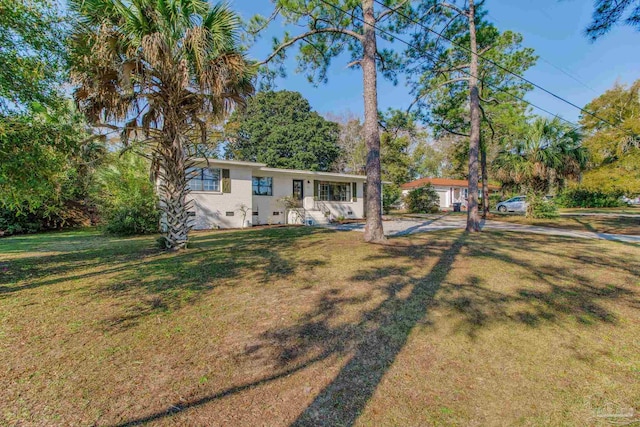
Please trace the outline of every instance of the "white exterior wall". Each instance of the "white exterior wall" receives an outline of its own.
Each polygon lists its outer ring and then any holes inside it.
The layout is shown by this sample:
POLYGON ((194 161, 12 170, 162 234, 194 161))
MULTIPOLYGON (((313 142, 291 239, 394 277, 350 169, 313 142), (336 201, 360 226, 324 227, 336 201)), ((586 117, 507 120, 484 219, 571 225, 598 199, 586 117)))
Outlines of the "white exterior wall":
POLYGON ((282 176, 272 172, 254 171, 254 176, 259 177, 272 177, 272 195, 268 196, 252 195, 252 189, 248 190, 252 198, 253 208, 253 212, 258 212, 258 216, 254 218, 254 225, 273 224, 285 224, 285 207, 279 200, 285 197, 292 195, 292 191, 293 179, 298 179, 290 176, 282 176))
POLYGON ((293 194, 293 180, 303 180, 303 190, 304 196, 303 207, 308 210, 312 210, 322 207, 328 209, 334 218, 342 216, 346 218, 364 218, 363 181, 359 182, 347 178, 329 177, 322 177, 304 174, 282 173, 254 170, 254 176, 261 177, 271 177, 273 181, 272 196, 252 196, 253 206, 253 211, 258 212, 258 216, 254 218, 254 225, 265 224, 285 224, 285 206, 278 201, 293 194), (314 180, 322 181, 351 183, 356 182, 357 196, 356 202, 332 202, 326 201, 318 202, 314 201, 314 180))
MULTIPOLYGON (((303 207, 309 211, 320 209, 329 210, 333 219, 342 216, 346 218, 364 218, 363 186, 364 177, 337 176, 330 174, 325 176, 321 173, 298 171, 263 170, 264 164, 218 160, 211 160, 208 164, 204 162, 195 166, 228 169, 232 188, 229 193, 206 191, 190 191, 188 198, 191 202, 190 212, 195 213, 190 218, 194 229, 231 228, 249 227, 253 225, 292 223, 291 219, 287 222, 285 207, 280 201, 283 197, 291 196, 293 192, 293 180, 302 180, 304 196, 303 207), (334 182, 357 183, 357 202, 314 202, 314 180, 334 182), (272 177, 272 196, 253 195, 253 177, 272 177), (240 209, 246 206, 246 216, 240 209)), ((301 222, 298 217, 296 222, 301 222)))
POLYGON ((243 205, 249 209, 245 219, 245 226, 251 226, 252 192, 252 169, 248 167, 232 166, 211 164, 212 168, 230 169, 231 193, 203 191, 191 191, 188 198, 194 201, 191 210, 195 212, 193 219, 194 229, 231 228, 242 228, 243 214, 239 209, 243 205), (226 212, 233 212, 233 216, 227 216, 226 212))

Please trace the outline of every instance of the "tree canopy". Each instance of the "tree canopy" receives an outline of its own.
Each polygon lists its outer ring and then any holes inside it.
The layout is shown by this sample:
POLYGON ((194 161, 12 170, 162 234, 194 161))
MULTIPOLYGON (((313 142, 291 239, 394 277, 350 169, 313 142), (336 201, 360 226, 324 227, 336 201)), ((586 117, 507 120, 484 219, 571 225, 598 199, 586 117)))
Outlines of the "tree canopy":
POLYGON ((592 21, 585 31, 586 35, 593 41, 610 31, 613 26, 621 22, 625 25, 634 27, 640 31, 640 2, 637 0, 595 0, 594 5, 594 11, 592 17, 592 21))
POLYGON ((567 180, 572 179, 577 180, 587 163, 587 152, 581 144, 581 135, 574 128, 557 118, 551 119, 536 117, 526 128, 521 138, 513 141, 509 144, 498 154, 493 165, 496 172, 496 177, 505 187, 524 192, 531 192, 543 195, 553 190, 563 189, 567 180))
POLYGON ((145 146, 137 152, 151 156, 153 170, 160 179, 160 207, 164 215, 165 241, 167 248, 178 249, 186 247, 190 225, 186 197, 188 193, 187 171, 192 165, 188 148, 198 143, 206 144, 210 120, 222 120, 254 90, 250 80, 254 69, 238 46, 240 20, 225 4, 210 6, 206 0, 142 0, 126 3, 103 0, 72 0, 71 5, 78 16, 78 25, 74 32, 71 45, 72 75, 77 88, 74 95, 80 107, 92 124, 120 131, 124 145, 145 146))
POLYGON ((584 146, 588 149, 590 156, 589 170, 584 174, 582 185, 593 190, 621 192, 630 196, 640 194, 640 79, 629 86, 618 84, 586 105, 585 109, 595 114, 598 118, 587 114, 582 115, 580 121, 587 135, 584 141, 584 146))
POLYGON ((0 113, 7 113, 11 111, 24 111, 33 103, 49 106, 60 102, 60 86, 64 80, 65 62, 65 50, 63 44, 68 31, 65 19, 51 0, 0 0, 0 73, 0 113))
POLYGON ((234 112, 226 126, 228 139, 225 152, 226 158, 248 161, 262 162, 271 167, 320 171, 330 170, 341 151, 338 145, 339 129, 337 124, 327 120, 311 109, 309 102, 299 92, 285 91, 267 91, 258 93, 248 101, 245 109, 234 112))

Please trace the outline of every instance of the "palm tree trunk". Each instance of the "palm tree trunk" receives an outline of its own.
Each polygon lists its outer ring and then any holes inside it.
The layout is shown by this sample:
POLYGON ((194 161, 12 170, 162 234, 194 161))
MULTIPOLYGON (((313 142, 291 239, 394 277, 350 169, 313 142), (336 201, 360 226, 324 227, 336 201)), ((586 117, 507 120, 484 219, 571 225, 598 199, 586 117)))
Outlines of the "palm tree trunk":
POLYGON ((364 111, 365 115, 364 126, 365 142, 368 150, 366 165, 367 186, 366 211, 366 222, 363 239, 367 242, 380 242, 385 240, 382 223, 381 186, 380 141, 377 116, 378 115, 377 94, 376 46, 375 21, 373 0, 362 0, 365 24, 363 30, 363 56, 361 60, 361 64, 363 75, 364 103, 364 111))
POLYGON ((480 105, 478 84, 477 80, 478 70, 477 43, 476 38, 475 15, 475 9, 474 0, 469 0, 469 22, 471 55, 469 84, 470 96, 470 116, 471 121, 470 132, 469 167, 469 184, 468 207, 466 232, 476 232, 480 231, 478 209, 478 180, 479 170, 478 166, 479 154, 480 132, 480 105))
POLYGON ((185 199, 189 191, 187 185, 184 149, 179 135, 175 132, 168 131, 166 141, 160 149, 161 177, 162 182, 160 186, 160 208, 163 214, 164 238, 167 249, 176 250, 187 248, 189 227, 188 205, 185 199))

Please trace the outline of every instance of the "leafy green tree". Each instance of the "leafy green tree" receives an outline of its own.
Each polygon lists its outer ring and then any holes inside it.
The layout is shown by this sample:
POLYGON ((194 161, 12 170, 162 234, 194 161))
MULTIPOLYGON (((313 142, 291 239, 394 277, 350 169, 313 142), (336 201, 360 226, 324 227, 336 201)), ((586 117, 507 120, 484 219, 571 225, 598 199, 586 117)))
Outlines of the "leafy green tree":
POLYGON ((160 219, 154 185, 149 179, 149 172, 150 166, 148 160, 131 152, 126 152, 121 155, 117 153, 110 153, 105 163, 96 173, 96 182, 93 192, 98 204, 101 218, 105 225, 105 230, 109 233, 123 235, 130 235, 154 233, 158 232, 160 219))
POLYGON ((623 24, 634 27, 640 30, 640 2, 637 0, 595 0, 595 4, 592 21, 585 31, 586 35, 593 41, 610 31, 612 26, 616 25, 622 20, 623 24), (625 12, 630 9, 629 13, 625 16, 625 12))
POLYGON ((326 120, 316 112, 312 111, 308 101, 299 92, 285 91, 269 92, 260 92, 248 100, 246 108, 233 114, 227 124, 228 134, 232 135, 226 147, 226 156, 233 159, 266 163, 269 167, 322 171, 326 171, 331 168, 340 152, 338 144, 339 128, 337 124, 326 120))
POLYGON ((340 149, 340 153, 334 163, 333 168, 336 172, 363 175, 365 173, 366 159, 366 145, 364 140, 363 127, 361 119, 352 113, 347 113, 343 115, 338 115, 331 113, 326 115, 327 120, 337 123, 339 127, 339 132, 338 145, 340 149))
POLYGON ((71 7, 78 16, 78 24, 71 41, 72 76, 77 88, 74 95, 81 109, 92 124, 120 131, 123 144, 150 147, 138 151, 152 154, 152 169, 160 178, 159 195, 165 230, 166 248, 179 249, 186 247, 190 225, 186 198, 188 191, 186 170, 193 164, 187 147, 207 142, 207 120, 212 118, 221 121, 253 91, 251 80, 253 68, 238 47, 240 20, 226 5, 211 6, 204 0, 139 0, 125 3, 111 0, 71 0, 71 7))
MULTIPOLYGON (((364 133, 367 150, 366 174, 367 178, 366 222, 364 240, 371 242, 385 240, 381 215, 381 190, 380 135, 377 121, 378 111, 377 80, 379 70, 386 77, 397 79, 396 69, 400 58, 390 50, 379 47, 379 38, 391 39, 385 34, 402 32, 408 25, 407 21, 394 12, 398 10, 410 11, 411 2, 404 0, 387 0, 383 3, 389 7, 379 11, 375 0, 341 0, 329 2, 325 0, 273 0, 275 11, 270 19, 282 18, 283 24, 290 28, 295 26, 305 28, 298 34, 292 35, 287 32, 282 40, 274 40, 274 51, 263 63, 282 62, 288 48, 297 45, 299 69, 307 74, 310 81, 323 83, 327 78, 327 70, 332 59, 348 52, 351 61, 347 66, 360 68, 362 72, 364 109, 364 133)), ((269 20, 263 17, 255 17, 252 23, 254 28, 265 28, 269 20)))
POLYGON ((11 111, 25 111, 33 103, 52 107, 60 103, 59 87, 63 81, 65 64, 64 42, 68 27, 54 2, 47 0, 0 0, 0 73, 0 113, 6 114, 11 111))
POLYGON ((37 107, 23 113, 0 114, 0 209, 2 218, 0 228, 5 230, 12 229, 17 232, 32 231, 76 225, 85 222, 92 208, 89 192, 95 167, 99 165, 104 154, 104 147, 100 139, 92 138, 84 131, 82 118, 68 104, 60 104, 55 108, 37 107))
POLYGON ((417 179, 423 177, 441 177, 445 176, 445 172, 448 168, 448 156, 442 139, 431 141, 427 140, 427 136, 425 131, 424 137, 418 139, 411 153, 410 170, 410 179, 417 179))
POLYGON ((381 156, 382 178, 398 186, 411 180, 411 155, 410 150, 412 141, 418 132, 412 115, 402 111, 393 109, 389 109, 386 113, 382 114, 380 118, 381 134, 381 156))
POLYGON ((551 120, 544 118, 538 117, 527 128, 522 138, 514 141, 498 154, 493 165, 497 178, 505 188, 517 189, 521 192, 532 192, 538 195, 544 195, 553 190, 558 190, 563 188, 568 180, 579 178, 587 163, 588 157, 586 149, 581 145, 581 135, 574 128, 557 118, 551 120))
POLYGON ((640 194, 640 79, 629 86, 618 84, 586 105, 585 109, 592 112, 606 122, 586 114, 582 115, 580 122, 587 135, 584 141, 584 146, 588 149, 590 156, 589 169, 584 174, 581 184, 584 188, 595 191, 620 192, 629 196, 640 194))
POLYGON ((66 105, 61 107, 50 112, 43 108, 28 113, 0 116, 0 203, 2 207, 20 211, 34 211, 42 208, 55 210, 60 208, 61 201, 66 198, 64 185, 76 164, 82 160, 83 140, 87 135, 81 131, 81 121, 79 116, 74 114, 66 105))

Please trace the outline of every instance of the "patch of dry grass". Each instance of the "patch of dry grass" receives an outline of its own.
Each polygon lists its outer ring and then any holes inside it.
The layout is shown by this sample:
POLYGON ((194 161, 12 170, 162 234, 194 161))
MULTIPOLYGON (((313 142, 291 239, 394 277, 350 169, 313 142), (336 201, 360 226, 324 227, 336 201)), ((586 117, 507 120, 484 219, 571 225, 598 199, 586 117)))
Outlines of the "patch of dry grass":
POLYGON ((595 213, 618 214, 629 214, 640 215, 640 205, 629 205, 629 206, 609 208, 560 208, 560 212, 565 213, 595 213))
POLYGON ((5 370, 0 377, 0 419, 4 424, 40 425, 446 425, 606 425, 608 412, 640 411, 640 247, 629 244, 488 231, 474 236, 451 230, 390 240, 388 245, 362 244, 361 234, 305 228, 282 228, 243 231, 195 233, 191 249, 177 254, 155 251, 153 238, 113 239, 89 232, 48 234, 0 239, 0 352, 5 370))
POLYGON ((552 219, 534 219, 519 215, 493 214, 488 218, 494 220, 519 224, 558 228, 562 228, 601 233, 640 235, 640 215, 636 217, 619 217, 590 215, 588 216, 563 216, 552 219))

